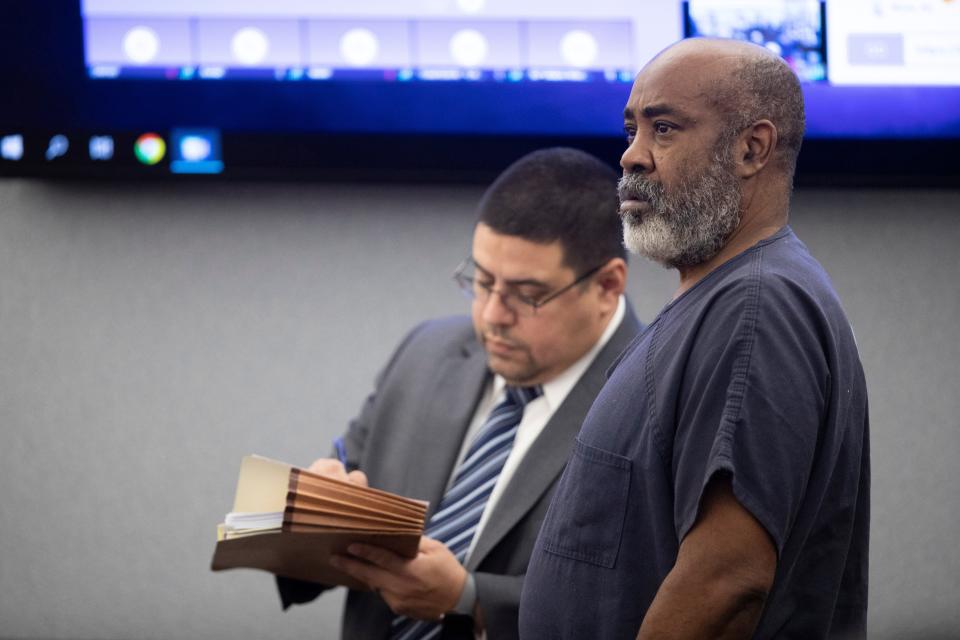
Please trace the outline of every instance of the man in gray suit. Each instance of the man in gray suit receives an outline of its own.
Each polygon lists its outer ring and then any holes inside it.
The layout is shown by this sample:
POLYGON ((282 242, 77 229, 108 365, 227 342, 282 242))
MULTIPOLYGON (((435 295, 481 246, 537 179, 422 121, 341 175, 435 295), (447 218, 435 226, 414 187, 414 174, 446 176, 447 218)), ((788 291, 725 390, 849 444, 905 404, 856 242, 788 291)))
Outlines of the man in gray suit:
MULTIPOLYGON (((355 544, 337 565, 370 586, 371 591, 350 591, 343 620, 343 638, 371 639, 473 638, 480 633, 493 640, 517 637, 519 597, 530 554, 550 498, 585 414, 604 382, 606 369, 640 329, 624 297, 626 267, 616 191, 617 174, 594 157, 572 149, 550 149, 532 153, 513 164, 488 189, 481 202, 470 255, 455 276, 472 301, 472 316, 427 321, 407 335, 377 380, 376 387, 342 439, 347 466, 333 458, 315 461, 312 470, 431 502, 431 511, 418 556, 411 561, 380 548, 355 544)), ((277 579, 284 607, 313 600, 325 587, 281 578, 277 579)))

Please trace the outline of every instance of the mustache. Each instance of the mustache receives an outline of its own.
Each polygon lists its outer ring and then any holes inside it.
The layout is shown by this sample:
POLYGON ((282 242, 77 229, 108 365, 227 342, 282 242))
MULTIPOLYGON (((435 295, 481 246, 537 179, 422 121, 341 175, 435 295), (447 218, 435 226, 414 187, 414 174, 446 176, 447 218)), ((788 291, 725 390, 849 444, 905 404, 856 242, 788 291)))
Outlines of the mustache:
POLYGON ((519 348, 526 346, 523 343, 512 338, 503 330, 493 327, 484 327, 480 333, 483 340, 494 339, 499 342, 503 343, 510 347, 519 348))
POLYGON ((662 184, 653 181, 640 174, 628 174, 623 176, 619 179, 617 189, 619 201, 622 203, 629 200, 633 200, 649 202, 655 202, 664 198, 664 188, 662 184))

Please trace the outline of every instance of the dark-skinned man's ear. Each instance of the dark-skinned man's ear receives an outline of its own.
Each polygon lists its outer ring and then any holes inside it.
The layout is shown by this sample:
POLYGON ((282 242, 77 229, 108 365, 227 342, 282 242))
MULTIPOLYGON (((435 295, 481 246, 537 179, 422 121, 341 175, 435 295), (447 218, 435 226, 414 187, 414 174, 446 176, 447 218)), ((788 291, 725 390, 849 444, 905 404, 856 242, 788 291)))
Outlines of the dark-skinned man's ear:
POLYGON ((748 127, 744 132, 744 142, 746 146, 742 156, 738 159, 736 172, 742 178, 752 178, 763 170, 771 162, 778 140, 778 135, 775 125, 768 120, 761 120, 748 127))

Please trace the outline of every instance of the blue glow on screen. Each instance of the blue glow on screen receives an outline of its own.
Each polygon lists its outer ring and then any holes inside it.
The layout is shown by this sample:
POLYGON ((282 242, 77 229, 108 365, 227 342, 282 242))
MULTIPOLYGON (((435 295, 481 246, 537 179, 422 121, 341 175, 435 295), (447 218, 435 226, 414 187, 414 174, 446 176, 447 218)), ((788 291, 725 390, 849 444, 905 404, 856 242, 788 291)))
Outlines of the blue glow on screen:
POLYGON ((84 68, 95 90, 79 102, 78 117, 94 125, 106 118, 117 127, 178 126, 185 122, 215 123, 221 130, 402 133, 617 136, 622 128, 620 114, 634 75, 660 49, 681 37, 699 35, 741 38, 768 47, 784 57, 804 82, 810 138, 960 138, 960 2, 949 0, 669 0, 639 4, 626 0, 555 0, 549 4, 532 0, 412 0, 408 2, 373 0, 341 6, 304 0, 165 0, 81 0, 84 68))

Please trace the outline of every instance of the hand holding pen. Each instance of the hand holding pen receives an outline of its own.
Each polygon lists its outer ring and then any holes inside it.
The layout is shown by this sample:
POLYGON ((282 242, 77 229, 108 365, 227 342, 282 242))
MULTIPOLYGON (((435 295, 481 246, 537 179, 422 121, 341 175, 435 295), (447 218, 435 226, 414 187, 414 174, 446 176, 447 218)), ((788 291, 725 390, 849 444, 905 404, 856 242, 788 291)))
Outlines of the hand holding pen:
POLYGON ((357 484, 363 486, 368 486, 367 476, 360 470, 347 471, 348 465, 348 459, 344 441, 342 437, 334 438, 333 445, 337 458, 321 458, 314 461, 308 469, 311 472, 328 477, 357 484))

